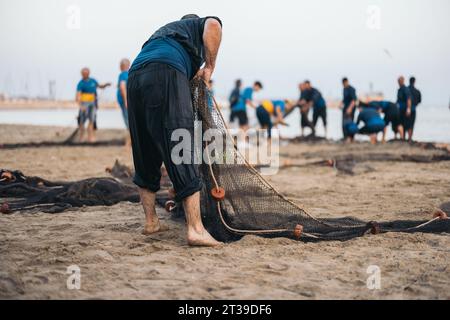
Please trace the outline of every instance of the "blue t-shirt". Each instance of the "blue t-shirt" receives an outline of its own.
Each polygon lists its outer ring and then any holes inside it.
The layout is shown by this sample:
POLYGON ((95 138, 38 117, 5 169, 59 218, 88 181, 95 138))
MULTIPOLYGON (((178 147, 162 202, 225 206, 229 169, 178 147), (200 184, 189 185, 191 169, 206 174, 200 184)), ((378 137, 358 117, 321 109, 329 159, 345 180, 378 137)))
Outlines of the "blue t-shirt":
POLYGON ((412 109, 413 113, 415 111, 417 106, 421 103, 422 98, 421 97, 421 93, 418 89, 411 85, 408 88, 410 92, 411 96, 412 109))
POLYGON ((408 99, 411 99, 411 93, 407 86, 402 85, 398 90, 397 99, 397 103, 398 103, 401 110, 405 110, 407 107, 407 103, 408 99))
MULTIPOLYGON (((352 86, 349 86, 343 89, 343 103, 344 105, 343 112, 346 112, 352 101, 353 101, 357 100, 356 91, 352 86)), ((353 110, 355 110, 354 108, 353 110)))
POLYGON ((279 107, 282 113, 286 112, 285 111, 285 102, 282 100, 273 100, 272 102, 274 106, 274 115, 278 114, 276 112, 277 107, 278 109, 279 107))
POLYGON ((368 107, 373 108, 377 110, 381 110, 384 114, 385 113, 391 108, 396 108, 396 105, 393 103, 389 101, 371 101, 373 102, 369 102, 368 107))
POLYGON ((121 82, 125 82, 125 86, 127 85, 128 77, 128 71, 124 71, 120 73, 118 79, 117 99, 117 100, 120 105, 123 105, 124 103, 123 98, 120 91, 120 86, 121 82))
POLYGON ((95 79, 91 78, 89 78, 85 80, 84 79, 80 80, 77 86, 77 91, 83 93, 87 93, 96 94, 98 85, 98 83, 95 79))
POLYGON ((376 109, 368 107, 362 109, 358 116, 357 123, 358 125, 360 122, 364 122, 364 124, 368 126, 380 124, 384 122, 379 113, 376 109))
POLYGON ((157 38, 146 43, 134 61, 130 69, 130 72, 140 69, 150 63, 161 63, 166 64, 176 69, 186 75, 190 80, 193 76, 192 65, 189 55, 182 45, 172 38, 167 37, 163 38, 157 38))
POLYGON ((251 87, 245 88, 240 98, 238 103, 233 107, 233 111, 246 111, 246 105, 247 100, 252 100, 253 98, 253 88, 251 87))
POLYGON ((326 106, 325 100, 323 98, 320 92, 316 89, 315 88, 311 88, 310 91, 310 100, 314 101, 313 102, 313 108, 317 110, 318 109, 325 108, 326 106))

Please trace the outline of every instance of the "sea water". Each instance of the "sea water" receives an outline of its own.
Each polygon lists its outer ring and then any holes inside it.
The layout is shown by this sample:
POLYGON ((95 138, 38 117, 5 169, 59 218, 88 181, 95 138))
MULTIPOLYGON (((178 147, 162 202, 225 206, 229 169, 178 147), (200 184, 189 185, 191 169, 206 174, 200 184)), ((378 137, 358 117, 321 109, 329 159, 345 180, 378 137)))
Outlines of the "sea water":
MULTIPOLYGON (((73 109, 13 110, 14 109, 0 110, 0 124, 44 125, 49 126, 61 126, 76 127, 76 121, 77 111, 73 109)), ((440 142, 450 143, 450 109, 444 106, 440 107, 420 106, 417 110, 416 124, 414 135, 414 139, 419 141, 440 142)), ((97 124, 99 129, 105 128, 112 129, 125 129, 120 109, 99 109, 97 117, 97 124)), ((328 138, 338 140, 342 138, 342 130, 341 125, 342 113, 339 109, 327 109, 328 123, 328 138)), ((291 113, 291 115, 285 119, 289 126, 279 126, 279 132, 282 137, 290 138, 300 135, 300 113, 296 110, 291 113)), ((252 127, 258 127, 254 109, 248 108, 249 120, 252 127)), ((320 118, 317 127, 317 135, 324 136, 324 130, 320 118)), ((228 120, 229 116, 229 110, 223 109, 224 118, 228 120)), ((391 130, 389 127, 387 139, 394 138, 391 130)), ((356 139, 367 140, 364 136, 356 139)), ((309 129, 305 129, 305 134, 309 134, 309 129)), ((237 123, 230 126, 235 128, 237 123)))

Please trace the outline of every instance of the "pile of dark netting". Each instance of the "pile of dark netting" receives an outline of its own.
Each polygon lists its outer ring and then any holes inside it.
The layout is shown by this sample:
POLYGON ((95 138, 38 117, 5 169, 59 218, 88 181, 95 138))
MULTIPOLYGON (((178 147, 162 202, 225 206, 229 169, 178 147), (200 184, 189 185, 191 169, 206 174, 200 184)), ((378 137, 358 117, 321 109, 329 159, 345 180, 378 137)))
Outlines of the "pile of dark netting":
MULTIPOLYGON (((35 176, 27 176, 20 171, 0 169, 0 212, 7 214, 17 212, 35 212, 58 213, 75 208, 86 206, 109 206, 126 201, 136 203, 141 200, 136 186, 132 181, 133 172, 130 168, 116 161, 114 166, 104 169, 114 178, 91 178, 78 181, 51 181, 35 176)), ((179 216, 183 214, 182 207, 173 201, 174 195, 171 189, 172 185, 165 169, 162 167, 161 190, 156 193, 156 202, 163 207, 169 206, 173 216, 179 216)))
POLYGON ((69 209, 73 207, 92 206, 96 206, 103 205, 108 206, 116 204, 123 201, 138 202, 140 201, 136 187, 119 182, 112 178, 93 178, 72 182, 53 182, 37 177, 30 177, 26 176, 20 171, 12 171, 0 169, 0 211, 3 213, 9 213, 23 211, 38 211, 50 213, 58 213, 69 209))
MULTIPOLYGON (((450 220, 445 218, 445 213, 438 210, 433 218, 428 221, 394 221, 388 222, 362 221, 352 217, 327 219, 319 219, 312 216, 303 208, 289 200, 278 192, 261 176, 257 170, 247 163, 236 147, 219 156, 226 158, 231 156, 236 160, 234 164, 217 164, 210 161, 203 161, 199 168, 204 184, 201 194, 201 209, 203 222, 207 228, 216 239, 223 241, 235 241, 244 235, 253 234, 271 237, 284 237, 295 238, 305 241, 336 240, 345 240, 361 236, 370 233, 375 234, 387 232, 422 232, 435 233, 450 232, 450 220)), ((230 136, 219 108, 215 102, 213 107, 208 107, 208 90, 202 81, 194 80, 191 85, 193 104, 196 119, 201 121, 203 132, 210 128, 218 129, 225 136, 230 136)), ((202 150, 196 150, 201 153, 208 147, 207 143, 203 142, 202 150)))

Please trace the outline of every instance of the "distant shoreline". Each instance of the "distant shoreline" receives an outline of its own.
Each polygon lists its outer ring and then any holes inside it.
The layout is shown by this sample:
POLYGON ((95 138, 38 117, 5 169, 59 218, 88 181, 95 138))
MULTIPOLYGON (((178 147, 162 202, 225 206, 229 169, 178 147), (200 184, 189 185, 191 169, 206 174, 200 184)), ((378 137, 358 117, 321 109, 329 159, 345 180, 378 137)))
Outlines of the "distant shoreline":
MULTIPOLYGON (((0 102, 0 110, 29 110, 52 109, 78 109, 79 107, 75 101, 71 100, 4 100, 0 102)), ((119 108, 116 102, 99 102, 99 108, 104 109, 115 109, 119 108)))

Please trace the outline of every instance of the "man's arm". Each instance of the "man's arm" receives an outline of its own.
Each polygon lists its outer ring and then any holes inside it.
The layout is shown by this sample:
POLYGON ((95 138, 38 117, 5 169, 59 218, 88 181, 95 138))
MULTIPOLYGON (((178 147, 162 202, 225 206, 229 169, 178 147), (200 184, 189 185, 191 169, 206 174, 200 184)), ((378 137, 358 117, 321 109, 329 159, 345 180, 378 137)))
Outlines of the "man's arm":
POLYGON ((78 104, 82 103, 81 102, 81 91, 78 91, 77 89, 76 95, 76 99, 75 99, 78 104))
POLYGON ((352 100, 348 108, 347 107, 347 111, 346 111, 348 115, 351 115, 355 106, 356 105, 355 100, 352 100))
POLYGON ((126 83, 125 81, 121 81, 119 85, 120 94, 121 94, 125 107, 126 109, 127 107, 127 96, 126 83))
POLYGON ((107 87, 111 86, 111 83, 107 82, 109 83, 99 84, 97 86, 98 88, 103 89, 107 87))
POLYGON ((254 102, 252 101, 254 100, 248 99, 247 98, 246 103, 247 105, 255 109, 256 109, 256 106, 254 102))
POLYGON ((197 76, 201 77, 204 81, 208 83, 215 68, 216 60, 221 41, 222 35, 222 29, 221 25, 219 21, 213 18, 208 18, 205 23, 203 35, 203 41, 205 49, 205 65, 197 74, 197 76))

